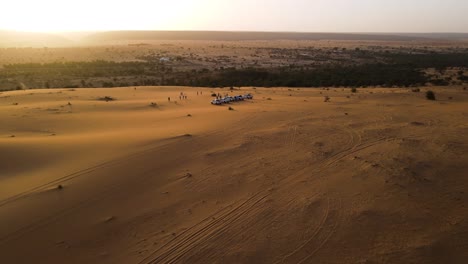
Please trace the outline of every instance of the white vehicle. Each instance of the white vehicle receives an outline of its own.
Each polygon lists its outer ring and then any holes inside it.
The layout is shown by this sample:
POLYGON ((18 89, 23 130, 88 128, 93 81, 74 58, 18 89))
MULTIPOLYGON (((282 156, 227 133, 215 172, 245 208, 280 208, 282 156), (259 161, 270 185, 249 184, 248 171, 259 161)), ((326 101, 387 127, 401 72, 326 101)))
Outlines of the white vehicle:
POLYGON ((212 100, 211 103, 213 105, 221 105, 222 103, 223 102, 219 99, 214 99, 216 100, 212 100))
POLYGON ((223 99, 227 102, 225 103, 228 103, 236 100, 232 97, 230 96, 228 96, 223 99))

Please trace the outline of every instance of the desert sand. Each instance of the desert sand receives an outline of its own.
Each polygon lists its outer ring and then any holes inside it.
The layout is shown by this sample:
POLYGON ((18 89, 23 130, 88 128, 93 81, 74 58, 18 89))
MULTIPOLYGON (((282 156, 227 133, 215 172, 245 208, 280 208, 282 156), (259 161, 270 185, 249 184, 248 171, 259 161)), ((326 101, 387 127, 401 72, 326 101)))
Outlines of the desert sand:
POLYGON ((355 95, 348 89, 241 88, 232 94, 252 92, 254 100, 219 106, 210 105, 211 93, 232 93, 227 89, 164 87, 131 87, 108 89, 53 89, 0 92, 0 263, 465 263, 468 258, 468 155, 468 92, 459 87, 434 88, 438 101, 427 101, 423 92, 415 94, 408 89, 359 89, 355 95), (109 102, 97 100, 105 95, 117 99, 109 102), (188 100, 178 100, 180 91, 188 95, 188 100), (331 102, 324 103, 324 96, 331 96, 331 102))

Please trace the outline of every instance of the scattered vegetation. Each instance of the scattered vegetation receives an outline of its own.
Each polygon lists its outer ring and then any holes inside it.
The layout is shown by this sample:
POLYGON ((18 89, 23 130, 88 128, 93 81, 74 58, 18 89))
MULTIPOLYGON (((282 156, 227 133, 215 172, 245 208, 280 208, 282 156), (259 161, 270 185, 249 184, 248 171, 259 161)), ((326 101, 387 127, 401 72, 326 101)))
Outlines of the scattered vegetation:
POLYGON ((430 90, 426 92, 426 98, 429 100, 436 100, 436 97, 434 92, 430 90))
MULTIPOLYGON (((211 62, 216 66, 205 68, 204 64, 192 64, 199 68, 187 69, 162 62, 155 55, 139 57, 137 61, 107 61, 103 60, 74 62, 30 63, 5 64, 0 71, 0 84, 4 90, 35 88, 58 88, 69 87, 71 91, 77 88, 88 87, 115 87, 169 85, 213 87, 228 87, 232 90, 239 86, 284 87, 349 87, 354 88, 370 86, 392 87, 397 86, 402 87, 423 86, 427 84, 441 85, 462 84, 468 81, 464 68, 468 68, 468 52, 447 50, 439 51, 416 50, 406 48, 389 52, 366 50, 308 50, 280 49, 269 50, 270 57, 263 60, 275 59, 282 60, 295 59, 297 64, 270 66, 256 63, 238 68, 225 66, 232 65, 232 58, 206 58, 203 63, 211 62), (449 76, 444 75, 448 68, 455 72, 449 76), (427 69, 434 69, 435 73, 427 73, 427 69), (311 55, 296 55, 300 52, 311 55)), ((189 61, 195 59, 189 56, 175 61, 189 61)))

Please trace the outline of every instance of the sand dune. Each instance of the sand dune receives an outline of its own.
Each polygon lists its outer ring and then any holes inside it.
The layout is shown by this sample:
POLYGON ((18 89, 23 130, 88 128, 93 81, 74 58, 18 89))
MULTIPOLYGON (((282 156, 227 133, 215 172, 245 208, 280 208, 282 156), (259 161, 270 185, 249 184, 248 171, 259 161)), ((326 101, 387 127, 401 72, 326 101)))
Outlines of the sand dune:
POLYGON ((361 89, 354 95, 347 89, 262 89, 242 88, 239 93, 252 92, 254 100, 230 104, 232 111, 226 106, 209 105, 211 91, 229 94, 228 89, 139 87, 139 88, 13 91, 0 93, 0 258, 3 263, 464 263, 468 257, 467 189, 468 151, 468 93, 459 87, 434 89, 439 99, 434 102, 425 100, 424 94, 402 89, 361 89), (117 100, 108 102, 96 100, 109 95, 117 100), (182 91, 188 95, 188 100, 179 100, 178 95, 182 91), (331 103, 322 102, 325 95, 331 96, 331 103))

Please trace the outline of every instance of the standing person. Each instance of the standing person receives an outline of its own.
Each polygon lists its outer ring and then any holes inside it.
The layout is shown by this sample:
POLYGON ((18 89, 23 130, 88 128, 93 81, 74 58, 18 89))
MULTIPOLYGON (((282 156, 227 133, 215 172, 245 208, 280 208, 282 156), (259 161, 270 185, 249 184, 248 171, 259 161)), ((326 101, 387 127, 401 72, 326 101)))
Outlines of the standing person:
POLYGON ((171 100, 170 96, 169 98, 168 96, 168 102, 172 101, 171 100))

